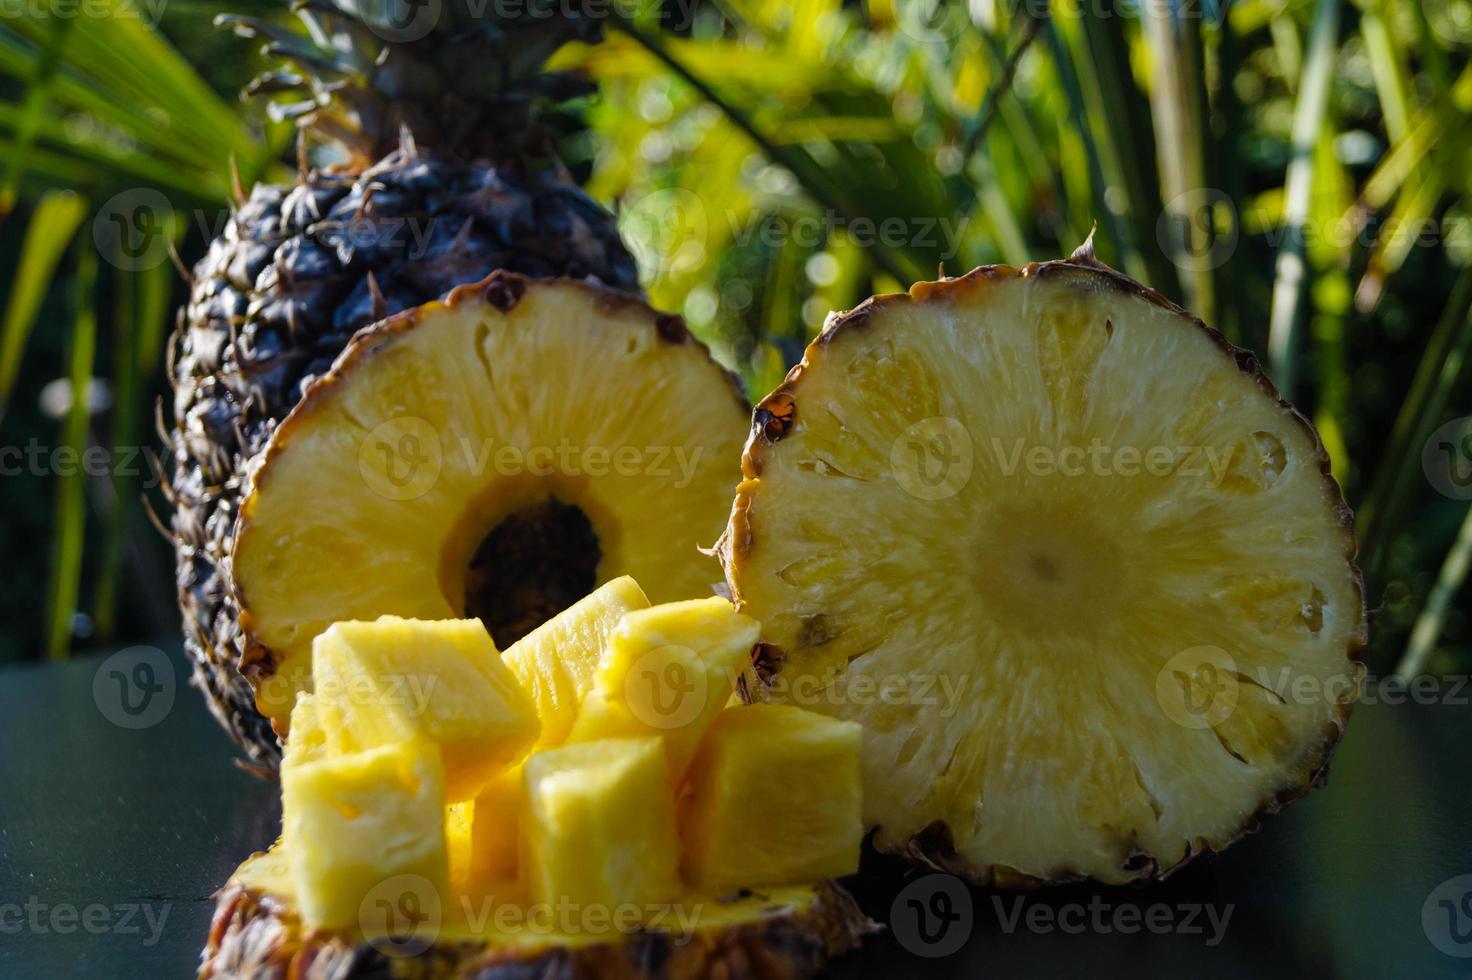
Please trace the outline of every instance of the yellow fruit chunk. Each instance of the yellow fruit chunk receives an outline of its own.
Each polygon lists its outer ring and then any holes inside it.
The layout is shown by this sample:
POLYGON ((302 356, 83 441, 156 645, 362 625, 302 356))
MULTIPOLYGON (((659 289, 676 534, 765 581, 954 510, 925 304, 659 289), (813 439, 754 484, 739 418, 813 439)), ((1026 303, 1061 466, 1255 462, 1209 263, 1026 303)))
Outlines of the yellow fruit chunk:
POLYGON ((748 666, 750 652, 759 637, 760 623, 736 612, 725 599, 713 597, 665 604, 626 614, 611 635, 608 652, 599 665, 596 690, 588 697, 567 740, 571 743, 611 737, 659 735, 664 739, 671 775, 678 783, 715 715, 726 705, 739 674, 748 666))
POLYGON ((858 723, 841 721, 793 707, 763 704, 730 708, 718 714, 693 765, 679 809, 685 846, 682 865, 686 878, 697 887, 714 890, 780 885, 845 876, 857 870, 863 833, 860 752, 863 730, 858 723))
POLYGON ((384 746, 358 753, 284 767, 281 772, 283 801, 283 839, 299 843, 291 848, 291 871, 305 922, 310 928, 371 929, 384 908, 417 910, 427 915, 448 899, 448 865, 445 832, 444 777, 438 751, 431 745, 419 742, 384 746))
POLYGON ((679 892, 677 832, 673 796, 670 792, 664 754, 659 738, 607 739, 543 751, 530 757, 523 768, 527 804, 521 831, 523 854, 522 874, 533 901, 550 906, 587 909, 596 906, 610 911, 624 904, 644 906, 673 900, 679 892))
POLYGON ((283 766, 296 765, 326 757, 329 750, 327 733, 322 723, 315 696, 309 693, 303 692, 298 694, 296 704, 291 715, 291 730, 284 747, 283 766))
POLYGON ((470 836, 470 871, 476 879, 502 879, 516 876, 518 868, 518 839, 522 811, 524 807, 522 767, 515 767, 496 776, 482 790, 474 802, 470 836))
POLYGON ((485 783, 522 757, 537 737, 539 727, 534 704, 504 663, 478 620, 419 621, 385 616, 373 622, 336 623, 314 642, 314 676, 319 712, 334 749, 342 753, 422 738, 440 746, 443 758, 448 802, 471 800, 485 783))
POLYGON ((649 607, 649 600, 632 577, 616 577, 506 649, 502 658, 534 700, 542 726, 537 749, 562 745, 585 697, 593 688, 596 668, 607 646, 610 635, 624 613, 649 607))

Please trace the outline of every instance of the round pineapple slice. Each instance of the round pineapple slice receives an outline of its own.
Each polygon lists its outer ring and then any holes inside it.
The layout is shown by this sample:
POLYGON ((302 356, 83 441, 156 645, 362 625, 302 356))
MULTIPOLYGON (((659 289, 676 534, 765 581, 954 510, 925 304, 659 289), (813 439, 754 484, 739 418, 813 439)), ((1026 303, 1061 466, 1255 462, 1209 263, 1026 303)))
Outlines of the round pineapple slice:
MULTIPOLYGON (((215 912, 200 971, 200 977, 375 977, 386 976, 507 978, 540 977, 639 978, 742 977, 754 980, 793 980, 817 975, 835 956, 855 948, 874 927, 845 890, 833 883, 786 887, 725 897, 687 896, 675 904, 667 927, 608 937, 606 927, 561 932, 561 911, 499 903, 477 888, 460 894, 436 921, 419 921, 407 936, 375 936, 304 929, 287 872, 281 844, 246 861, 216 897, 215 912)), ((584 918, 573 908, 573 923, 608 921, 584 918)))
POLYGON ((335 621, 394 615, 425 620, 479 616, 501 649, 605 581, 627 574, 644 583, 655 603, 708 593, 721 576, 718 563, 698 550, 719 536, 739 474, 738 460, 749 412, 733 381, 676 317, 657 314, 634 297, 572 280, 535 280, 499 271, 484 281, 363 330, 276 430, 241 509, 231 565, 245 639, 242 670, 256 686, 257 705, 282 733, 297 691, 309 689, 311 640, 335 621))
POLYGON ((862 721, 866 821, 878 827, 877 844, 987 883, 1091 877, 1111 883, 1162 874, 1204 849, 1222 849, 1254 821, 1321 781, 1356 692, 1367 625, 1350 517, 1314 429, 1277 395, 1253 358, 1155 293, 1096 261, 1087 245, 1067 261, 980 270, 870 301, 830 320, 785 383, 757 406, 735 507, 719 549, 738 608, 763 622, 765 647, 748 693, 862 721))

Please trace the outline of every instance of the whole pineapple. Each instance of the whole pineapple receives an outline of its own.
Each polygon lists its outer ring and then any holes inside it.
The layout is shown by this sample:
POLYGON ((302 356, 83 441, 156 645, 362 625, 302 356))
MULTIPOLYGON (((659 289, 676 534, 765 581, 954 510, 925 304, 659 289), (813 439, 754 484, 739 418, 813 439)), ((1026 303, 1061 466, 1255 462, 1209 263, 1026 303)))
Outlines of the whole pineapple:
POLYGON ((268 39, 267 51, 286 64, 252 82, 249 93, 295 93, 299 101, 272 105, 273 115, 296 120, 305 142, 328 144, 342 152, 342 163, 301 171, 294 186, 256 186, 192 272, 191 295, 171 345, 173 500, 178 585, 186 642, 198 681, 218 719, 255 763, 273 768, 280 753, 277 739, 238 668, 242 641, 227 563, 240 502, 251 469, 277 426, 361 327, 503 268, 533 276, 591 277, 616 288, 637 290, 636 266, 617 235, 614 218, 580 190, 554 156, 547 133, 535 121, 540 108, 588 90, 582 78, 540 71, 545 58, 569 40, 596 40, 597 22, 525 3, 512 18, 453 0, 412 10, 439 14, 427 35, 411 40, 384 0, 312 0, 297 7, 306 35, 246 18, 220 18, 240 33, 268 39))

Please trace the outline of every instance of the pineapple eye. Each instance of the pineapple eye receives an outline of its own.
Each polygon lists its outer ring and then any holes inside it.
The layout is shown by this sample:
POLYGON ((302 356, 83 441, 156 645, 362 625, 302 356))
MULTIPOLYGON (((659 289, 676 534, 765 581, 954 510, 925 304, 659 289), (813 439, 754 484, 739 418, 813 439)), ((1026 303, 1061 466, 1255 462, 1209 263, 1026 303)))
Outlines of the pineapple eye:
POLYGON ((1258 454, 1259 466, 1262 473, 1270 481, 1281 475, 1286 467, 1287 453, 1283 443, 1272 433, 1264 431, 1256 431, 1252 435, 1258 454))

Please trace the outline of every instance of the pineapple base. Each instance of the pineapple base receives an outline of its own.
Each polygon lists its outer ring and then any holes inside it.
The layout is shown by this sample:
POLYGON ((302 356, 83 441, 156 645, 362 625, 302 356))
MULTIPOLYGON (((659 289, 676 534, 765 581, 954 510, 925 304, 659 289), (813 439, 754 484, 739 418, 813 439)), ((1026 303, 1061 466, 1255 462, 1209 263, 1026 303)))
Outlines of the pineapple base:
POLYGON ((508 893, 495 882, 472 881, 455 874, 440 928, 416 942, 397 942, 354 932, 309 931, 302 926, 284 847, 279 844, 246 860, 218 894, 208 943, 202 955, 200 977, 378 976, 402 973, 432 977, 472 975, 483 978, 522 976, 671 978, 727 975, 760 978, 813 977, 836 956, 854 948, 874 927, 843 888, 830 883, 782 888, 736 896, 689 895, 677 903, 684 919, 671 915, 663 927, 650 927, 627 935, 604 930, 557 931, 516 903, 503 903, 495 915, 492 895, 508 893))

